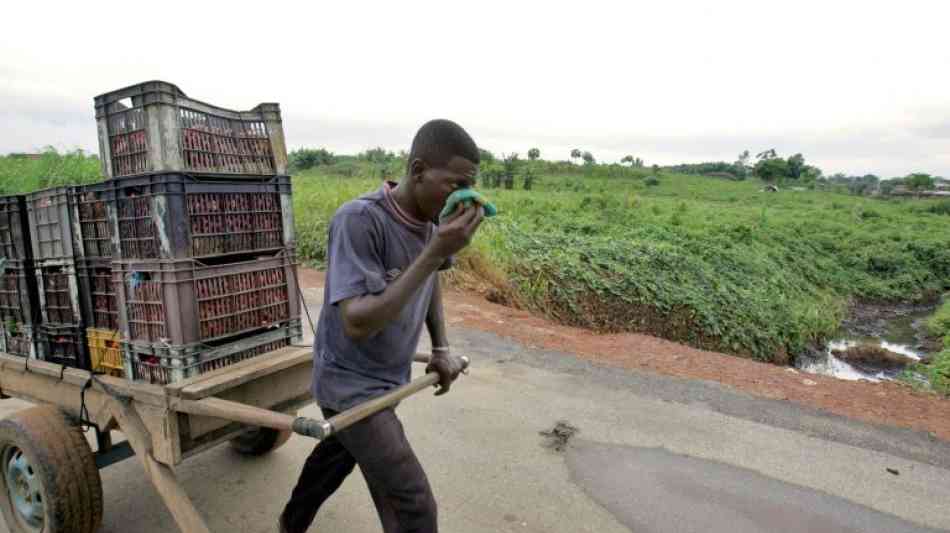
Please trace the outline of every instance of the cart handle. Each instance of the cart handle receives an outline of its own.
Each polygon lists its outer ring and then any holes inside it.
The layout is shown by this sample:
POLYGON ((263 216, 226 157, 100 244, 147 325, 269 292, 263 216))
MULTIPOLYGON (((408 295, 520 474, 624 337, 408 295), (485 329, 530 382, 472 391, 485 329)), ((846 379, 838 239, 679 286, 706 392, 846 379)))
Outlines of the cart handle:
MULTIPOLYGON (((236 402, 213 397, 196 400, 176 399, 171 407, 179 412, 195 415, 213 417, 254 426, 271 428, 283 431, 292 431, 300 435, 322 440, 370 416, 395 405, 407 397, 439 383, 439 375, 434 371, 388 393, 340 413, 327 420, 293 416, 236 402)), ((463 370, 467 370, 470 364, 469 358, 462 356, 461 360, 463 370)), ((420 353, 413 360, 427 362, 429 358, 420 353)))

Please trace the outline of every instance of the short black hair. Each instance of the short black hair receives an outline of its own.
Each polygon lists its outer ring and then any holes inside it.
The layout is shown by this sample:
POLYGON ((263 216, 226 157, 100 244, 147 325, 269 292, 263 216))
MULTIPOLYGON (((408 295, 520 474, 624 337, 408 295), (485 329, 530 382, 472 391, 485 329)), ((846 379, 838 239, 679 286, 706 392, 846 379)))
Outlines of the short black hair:
POLYGON ((451 120, 441 119, 427 121, 418 131, 412 142, 407 165, 411 165, 413 160, 420 159, 432 167, 439 168, 445 168, 453 156, 462 157, 477 166, 480 162, 480 155, 477 145, 470 135, 459 125, 451 120))

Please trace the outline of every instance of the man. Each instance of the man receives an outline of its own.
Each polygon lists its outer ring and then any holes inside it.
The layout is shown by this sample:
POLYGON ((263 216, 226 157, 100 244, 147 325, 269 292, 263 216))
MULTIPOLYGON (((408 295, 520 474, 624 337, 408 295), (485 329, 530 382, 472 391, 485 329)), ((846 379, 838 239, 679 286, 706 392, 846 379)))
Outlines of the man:
MULTIPOLYGON (((412 361, 424 322, 433 344, 432 359, 425 372, 438 372, 440 379, 437 395, 447 393, 462 369, 459 358, 450 355, 443 316, 441 292, 437 271, 451 264, 452 256, 467 246, 485 215, 481 206, 458 207, 453 217, 437 226, 433 224, 453 191, 474 186, 480 154, 474 141, 459 125, 447 120, 433 120, 421 126, 412 143, 405 176, 398 184, 387 182, 377 191, 343 205, 335 214, 329 228, 328 261, 323 307, 314 344, 313 394, 327 418, 409 382, 412 361)), ((428 480, 404 433, 394 409, 386 409, 319 443, 306 461, 297 484, 279 520, 282 533, 304 533, 310 525, 320 507, 359 463, 386 533, 437 533, 437 508, 428 480)))

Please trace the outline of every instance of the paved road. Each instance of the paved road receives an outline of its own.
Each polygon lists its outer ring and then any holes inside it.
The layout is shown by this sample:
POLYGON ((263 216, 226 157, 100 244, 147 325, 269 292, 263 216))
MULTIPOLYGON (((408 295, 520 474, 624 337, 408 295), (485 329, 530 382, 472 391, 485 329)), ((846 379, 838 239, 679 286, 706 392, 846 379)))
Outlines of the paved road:
MULTIPOLYGON (((490 334, 454 329, 450 335, 475 360, 473 370, 449 395, 436 399, 426 394, 405 401, 399 411, 438 496, 443 531, 460 533, 535 532, 841 532, 911 532, 950 530, 947 496, 950 492, 950 445, 913 432, 868 426, 780 402, 756 399, 709 383, 680 380, 595 366, 564 354, 525 349, 490 334), (572 437, 543 436, 561 421, 578 429, 572 437)), ((185 462, 178 471, 184 486, 215 531, 269 533, 312 443, 296 436, 287 445, 265 458, 247 459, 222 446, 185 462)), ((102 471, 106 502, 104 532, 145 533, 174 531, 173 522, 136 461, 125 461, 102 471)), ((321 512, 311 532, 380 532, 363 479, 355 473, 321 512)), ((18 401, 0 402, 0 415, 22 407, 18 401)), ((307 291, 315 309, 319 292, 307 291)), ((304 412, 319 417, 314 406, 304 412)))

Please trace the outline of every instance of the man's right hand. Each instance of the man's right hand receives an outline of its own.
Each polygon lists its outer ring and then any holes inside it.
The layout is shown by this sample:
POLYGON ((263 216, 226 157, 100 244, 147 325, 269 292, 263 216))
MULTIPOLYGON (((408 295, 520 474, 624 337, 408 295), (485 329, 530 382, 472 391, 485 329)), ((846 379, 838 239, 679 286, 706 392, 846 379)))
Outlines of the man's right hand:
POLYGON ((429 251, 437 257, 445 259, 456 254, 470 244, 471 240, 484 218, 484 208, 477 205, 463 207, 461 203, 452 218, 437 226, 435 235, 428 245, 429 251))

